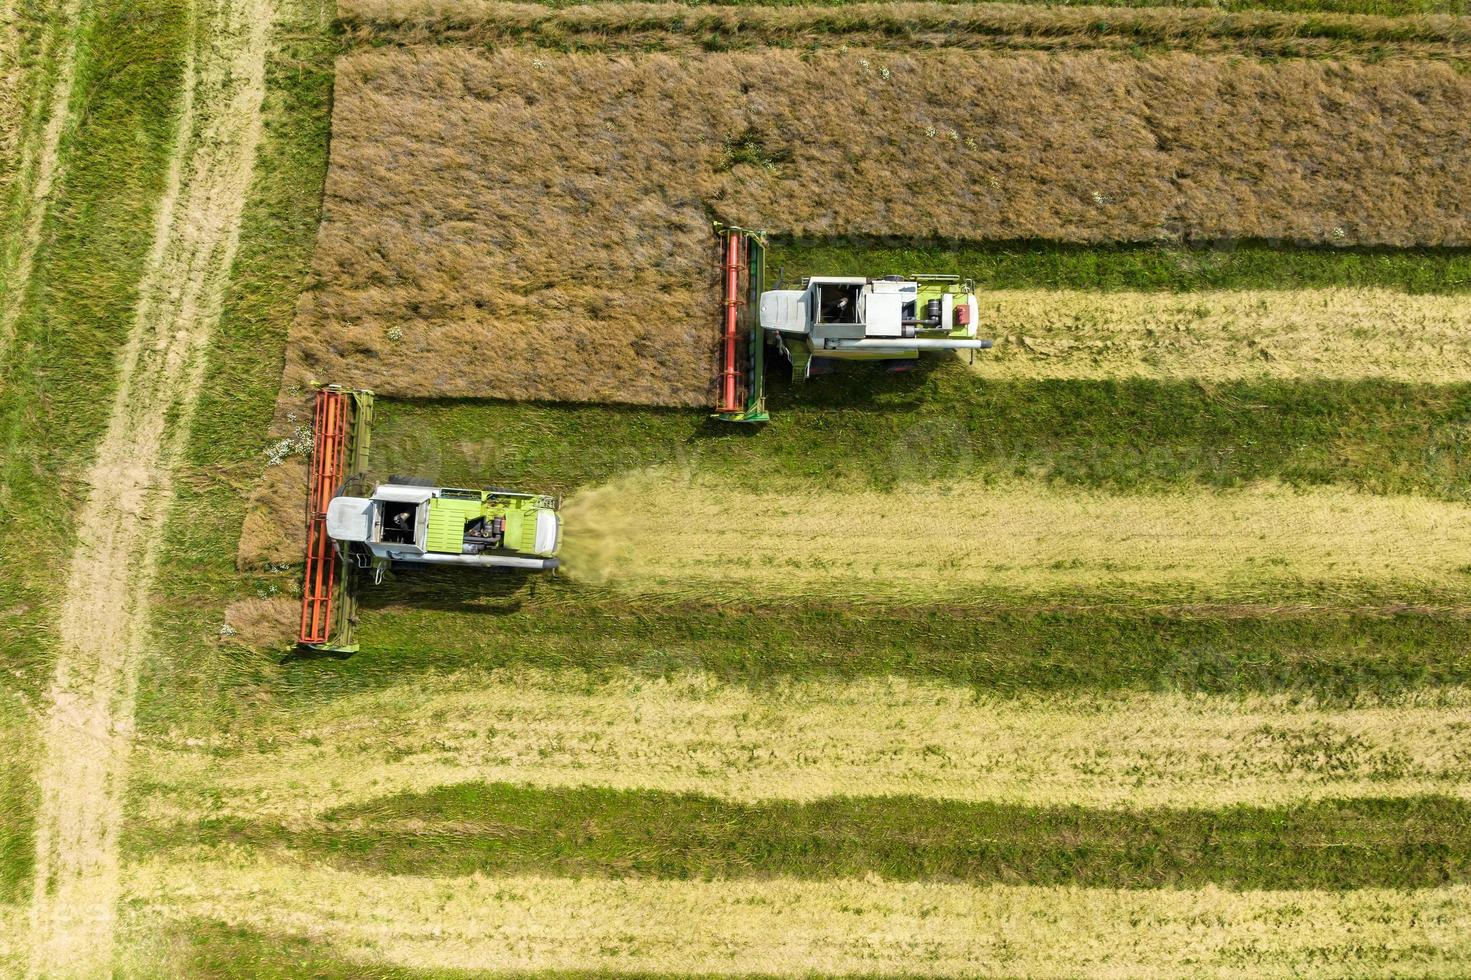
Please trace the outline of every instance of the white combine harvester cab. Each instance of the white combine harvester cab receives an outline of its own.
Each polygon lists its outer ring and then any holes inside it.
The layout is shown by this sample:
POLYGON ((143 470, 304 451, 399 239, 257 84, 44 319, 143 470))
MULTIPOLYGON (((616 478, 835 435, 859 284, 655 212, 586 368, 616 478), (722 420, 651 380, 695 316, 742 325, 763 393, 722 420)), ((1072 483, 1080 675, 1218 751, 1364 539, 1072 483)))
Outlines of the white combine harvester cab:
POLYGON ((882 277, 878 278, 825 276, 806 279, 801 289, 764 291, 760 299, 760 325, 792 361, 795 378, 807 378, 813 358, 876 360, 914 359, 924 350, 989 349, 991 341, 976 338, 979 311, 973 283, 951 276, 882 277))

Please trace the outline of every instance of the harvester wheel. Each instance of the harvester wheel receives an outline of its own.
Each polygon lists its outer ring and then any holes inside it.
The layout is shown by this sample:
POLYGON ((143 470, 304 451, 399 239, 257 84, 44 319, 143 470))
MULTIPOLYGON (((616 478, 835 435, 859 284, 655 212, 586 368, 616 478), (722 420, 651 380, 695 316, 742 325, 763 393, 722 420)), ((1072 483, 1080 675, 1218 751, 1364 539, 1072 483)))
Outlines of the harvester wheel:
POLYGON ((398 475, 390 475, 387 482, 393 485, 419 487, 436 487, 436 481, 427 478, 398 475))

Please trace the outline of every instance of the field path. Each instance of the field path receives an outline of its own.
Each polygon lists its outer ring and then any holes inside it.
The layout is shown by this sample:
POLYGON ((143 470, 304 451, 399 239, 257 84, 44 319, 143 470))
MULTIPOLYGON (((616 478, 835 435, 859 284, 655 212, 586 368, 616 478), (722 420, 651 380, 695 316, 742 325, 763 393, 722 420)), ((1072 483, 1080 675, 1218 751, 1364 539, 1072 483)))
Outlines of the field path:
POLYGON ((50 692, 36 834, 37 862, 31 917, 31 971, 38 975, 92 976, 110 972, 116 901, 120 883, 117 847, 137 676, 148 624, 148 598, 155 576, 159 541, 172 492, 171 472, 184 447, 203 375, 206 347, 220 314, 262 129, 261 112, 272 11, 268 0, 207 0, 198 6, 202 30, 188 66, 175 150, 139 295, 137 315, 120 358, 120 380, 108 428, 87 478, 90 493, 80 516, 60 623, 56 668, 50 692))
MULTIPOLYGON (((82 0, 67 0, 61 8, 63 24, 50 40, 57 63, 56 78, 51 91, 44 127, 35 137, 22 143, 15 177, 23 184, 15 243, 0 254, 4 292, 0 296, 0 366, 6 361, 31 275, 51 193, 61 173, 60 147, 76 77, 82 0)), ((17 41, 12 20, 16 15, 14 3, 7 3, 3 19, 6 27, 5 55, 7 60, 16 54, 17 41)), ((5 95, 20 98, 16 92, 9 91, 5 95)))

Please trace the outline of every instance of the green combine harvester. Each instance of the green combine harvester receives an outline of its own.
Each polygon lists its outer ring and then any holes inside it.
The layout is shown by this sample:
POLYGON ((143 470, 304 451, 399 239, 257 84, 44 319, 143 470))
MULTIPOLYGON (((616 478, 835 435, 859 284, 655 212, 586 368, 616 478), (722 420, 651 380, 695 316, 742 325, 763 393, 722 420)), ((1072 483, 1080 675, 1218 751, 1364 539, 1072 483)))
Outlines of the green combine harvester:
POLYGON ((385 571, 396 563, 532 571, 556 570, 563 529, 557 497, 499 489, 461 489, 435 486, 431 480, 394 476, 370 490, 365 474, 373 410, 373 392, 329 386, 318 392, 314 422, 314 443, 300 643, 318 650, 356 652, 357 584, 366 575, 379 584, 385 571))
POLYGON ((767 422, 764 387, 765 359, 768 344, 789 361, 796 382, 830 370, 834 363, 846 360, 913 361, 927 351, 989 349, 994 342, 977 337, 979 310, 974 283, 953 275, 890 275, 878 277, 809 276, 798 289, 765 289, 765 237, 762 232, 716 224, 721 243, 723 278, 723 326, 716 417, 731 422, 767 422))

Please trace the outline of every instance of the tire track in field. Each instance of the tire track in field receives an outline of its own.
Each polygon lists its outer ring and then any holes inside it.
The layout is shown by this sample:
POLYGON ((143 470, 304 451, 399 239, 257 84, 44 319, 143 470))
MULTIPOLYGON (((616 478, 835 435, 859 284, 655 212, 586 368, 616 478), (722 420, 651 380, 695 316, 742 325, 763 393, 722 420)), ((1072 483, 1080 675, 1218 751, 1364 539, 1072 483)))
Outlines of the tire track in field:
POLYGON ((49 695, 36 830, 36 871, 31 913, 31 973, 38 975, 88 976, 109 973, 120 875, 117 849, 138 669, 148 626, 148 598, 155 576, 159 540, 172 493, 172 470, 182 453, 203 375, 207 343, 221 312, 262 127, 261 111, 272 11, 269 0, 207 0, 199 6, 196 47, 189 58, 175 149, 139 293, 138 310, 120 359, 120 378, 106 435, 88 475, 89 496, 82 511, 60 619, 56 669, 49 695))
MULTIPOLYGON (((50 42, 58 47, 47 52, 58 59, 56 79, 51 90, 44 126, 35 139, 25 141, 21 146, 16 176, 22 187, 14 252, 8 246, 0 259, 7 265, 3 278, 5 288, 0 300, 0 367, 7 360, 16 325, 29 284, 51 194, 62 173, 60 149, 77 72, 77 53, 82 7, 81 0, 66 0, 59 11, 63 21, 50 42)), ((6 21, 12 20, 17 14, 12 3, 6 13, 6 21)))

